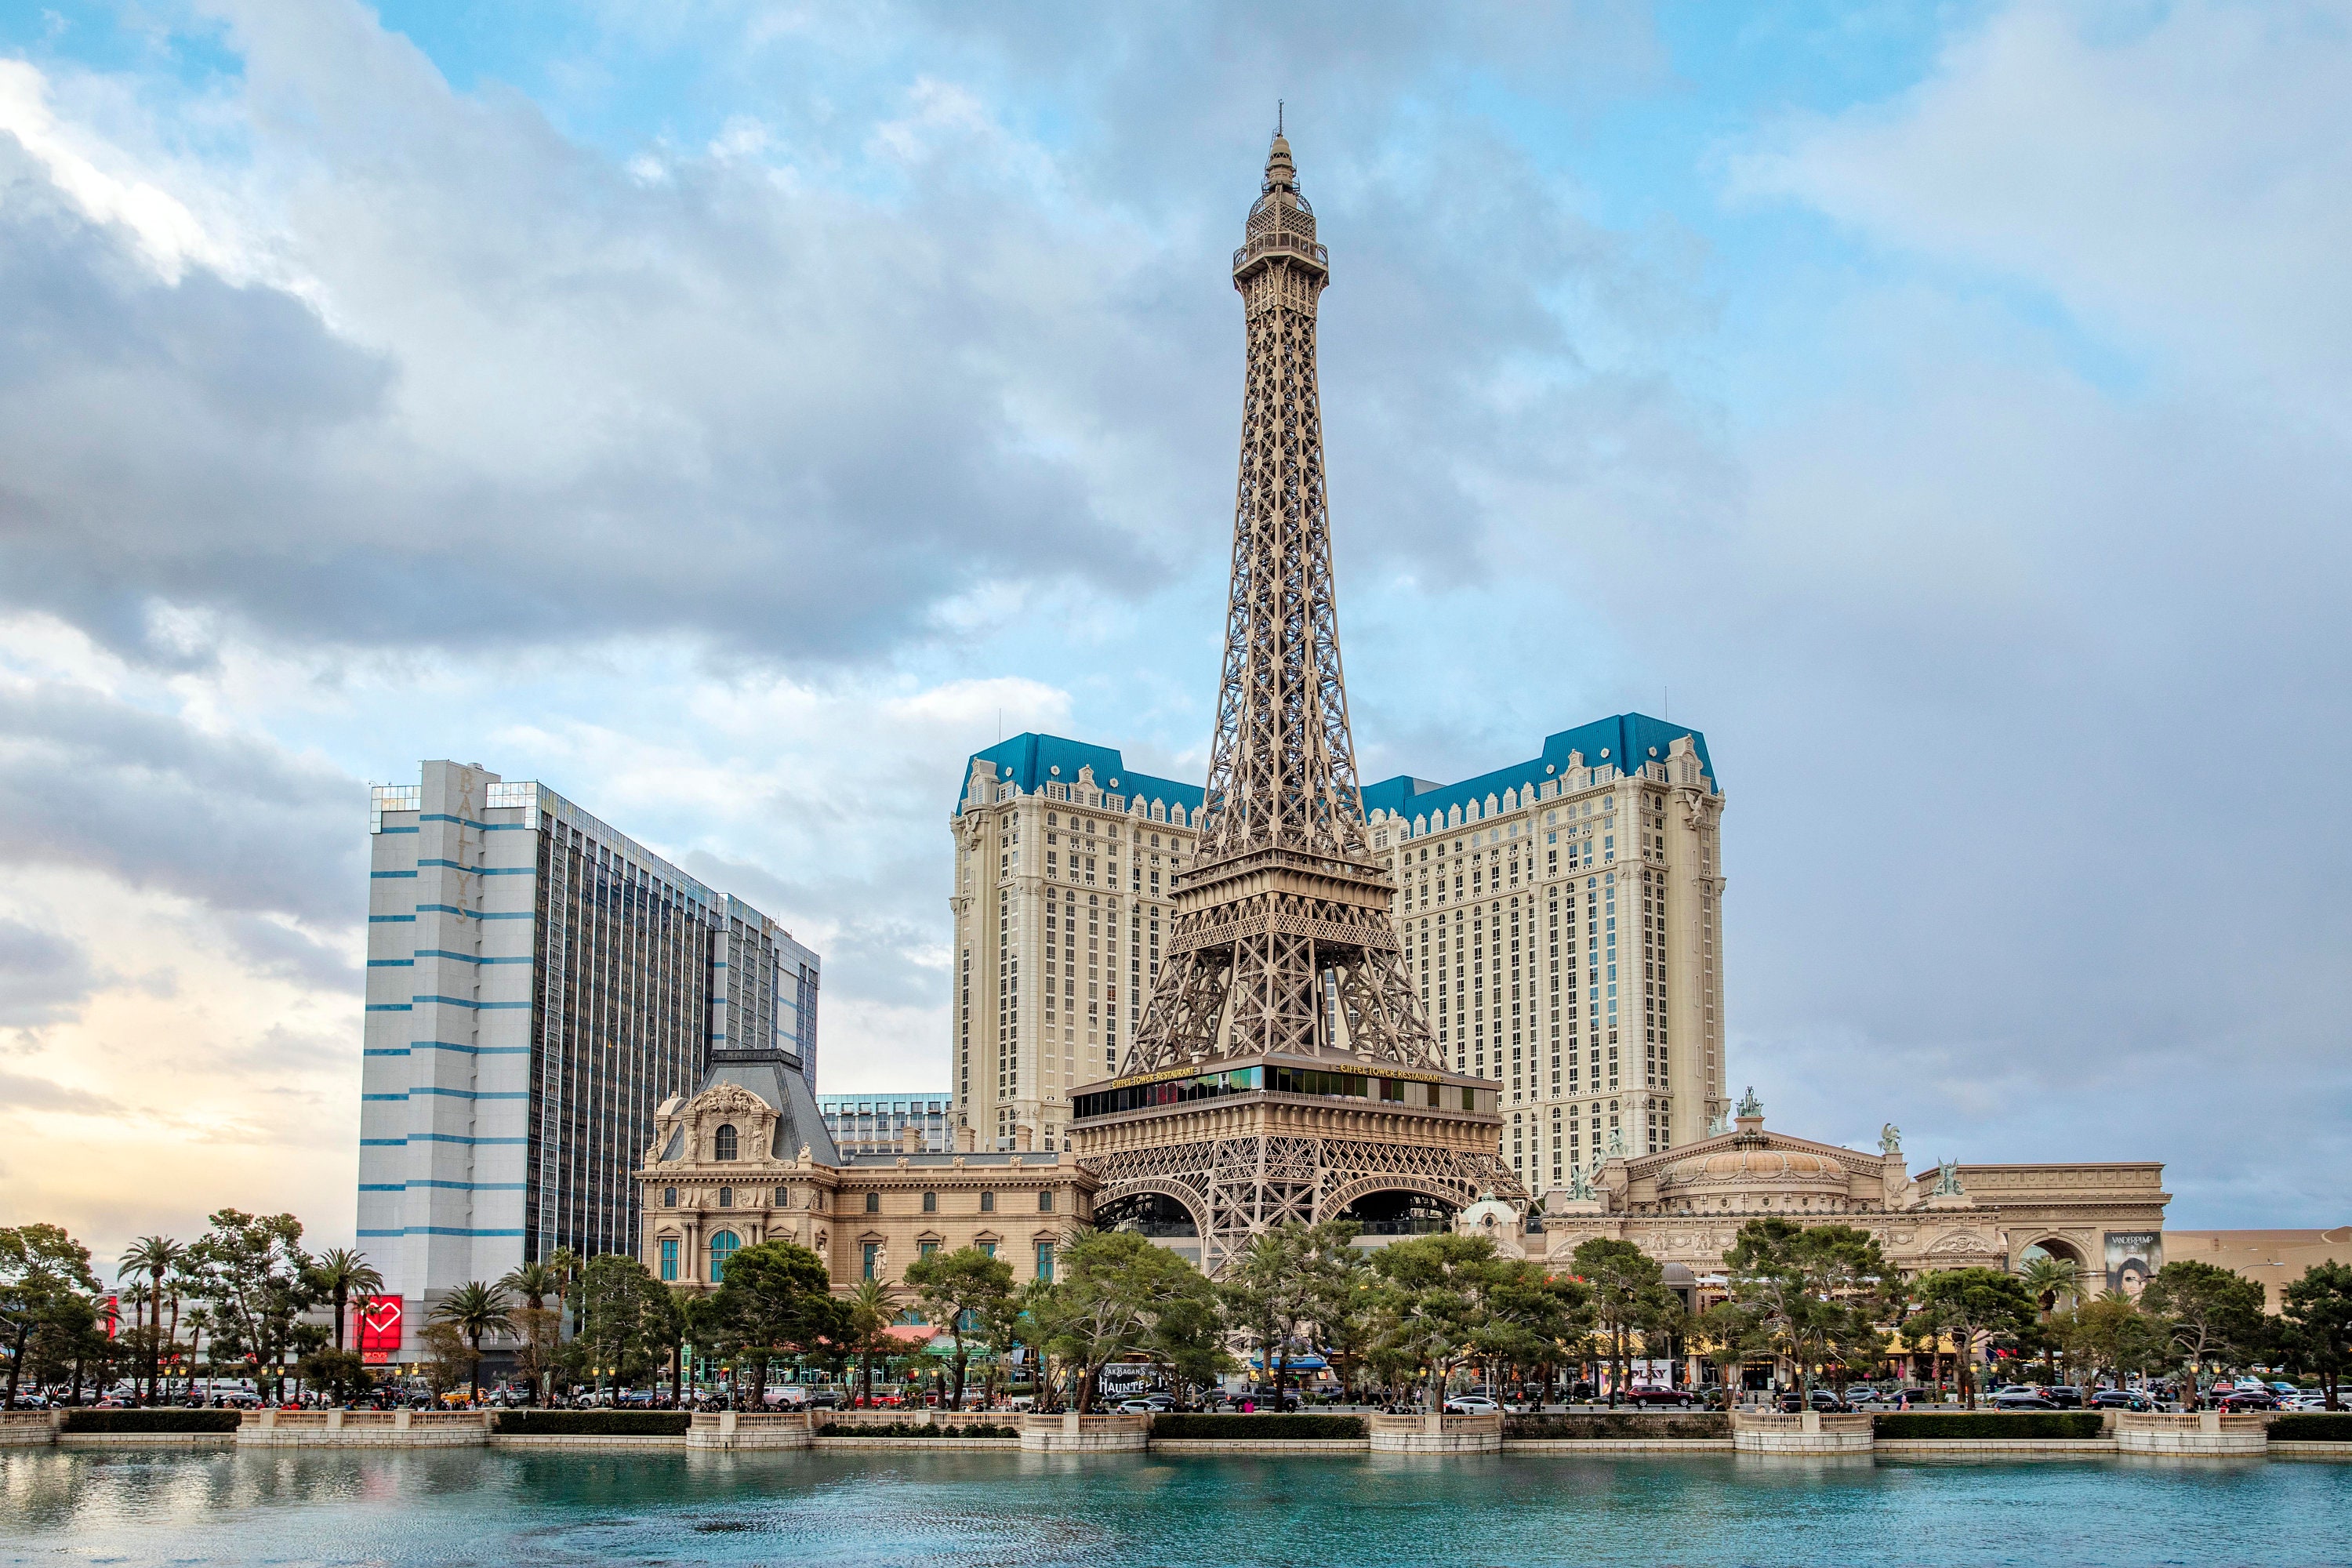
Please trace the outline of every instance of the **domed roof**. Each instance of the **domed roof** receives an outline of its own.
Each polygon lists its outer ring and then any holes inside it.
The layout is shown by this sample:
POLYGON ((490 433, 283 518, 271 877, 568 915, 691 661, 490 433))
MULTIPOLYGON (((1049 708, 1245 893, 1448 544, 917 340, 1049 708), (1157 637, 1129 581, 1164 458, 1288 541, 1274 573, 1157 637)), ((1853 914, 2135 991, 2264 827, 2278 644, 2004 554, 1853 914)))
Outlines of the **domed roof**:
POLYGON ((1706 1187, 1733 1188, 1760 1185, 1782 1186, 1828 1184, 1843 1189, 1848 1181, 1845 1169, 1834 1160, 1810 1152, 1756 1143, 1745 1143, 1685 1158, 1660 1174, 1657 1184, 1661 1192, 1706 1187))

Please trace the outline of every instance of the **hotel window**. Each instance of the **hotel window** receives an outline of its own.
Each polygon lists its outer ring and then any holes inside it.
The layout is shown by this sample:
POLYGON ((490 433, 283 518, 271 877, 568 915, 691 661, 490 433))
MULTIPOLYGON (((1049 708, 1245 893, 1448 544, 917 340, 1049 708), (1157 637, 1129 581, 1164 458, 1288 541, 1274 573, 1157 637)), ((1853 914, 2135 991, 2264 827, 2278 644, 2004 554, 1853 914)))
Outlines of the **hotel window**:
POLYGON ((674 1186, 667 1186, 664 1190, 664 1206, 673 1208, 677 1205, 677 1189, 674 1186))
POLYGON ((1055 1277, 1055 1266, 1054 1245, 1049 1242, 1041 1242, 1036 1245, 1036 1277, 1039 1280, 1051 1283, 1055 1277))
POLYGON ((980 1195, 979 1208, 981 1213, 992 1213, 995 1209, 995 1194, 992 1191, 982 1191, 980 1195))
POLYGON ((870 1281, 877 1279, 877 1267, 881 1243, 862 1243, 862 1279, 870 1281))
POLYGON ((730 1208, 733 1206, 734 1193, 730 1187, 722 1187, 718 1190, 718 1207, 730 1208))
POLYGON ((659 1277, 665 1282, 674 1282, 677 1279, 679 1260, 679 1242, 675 1238, 664 1238, 660 1244, 659 1277))
POLYGON ((938 1195, 936 1192, 928 1191, 921 1194, 921 1212, 928 1214, 936 1213, 938 1209, 938 1195))
POLYGON ((719 1161, 730 1162, 738 1159, 739 1146, 739 1135, 736 1128, 731 1124, 722 1124, 715 1132, 713 1143, 713 1158, 719 1161))
POLYGON ((1042 1190, 1037 1194, 1037 1208, 1040 1213, 1050 1213, 1054 1211, 1054 1194, 1049 1190, 1042 1190))
POLYGON ((720 1230, 713 1235, 709 1243, 710 1283, 723 1283, 725 1266, 740 1245, 739 1239, 731 1231, 720 1230))
POLYGON ((919 1257, 927 1258, 935 1255, 939 1250, 940 1243, 927 1240, 919 1243, 919 1257))
POLYGON ((865 1194, 864 1207, 866 1214, 878 1214, 880 1211, 879 1192, 870 1192, 865 1194))

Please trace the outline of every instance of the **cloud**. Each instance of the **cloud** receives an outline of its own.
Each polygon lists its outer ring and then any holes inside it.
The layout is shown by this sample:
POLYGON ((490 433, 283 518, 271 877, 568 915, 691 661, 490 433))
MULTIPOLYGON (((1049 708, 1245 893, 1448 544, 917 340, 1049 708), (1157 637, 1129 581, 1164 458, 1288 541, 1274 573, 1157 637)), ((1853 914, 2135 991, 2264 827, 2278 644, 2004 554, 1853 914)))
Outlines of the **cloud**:
POLYGON ((38 1078, 0 1069, 0 1105, 18 1113, 34 1111, 69 1116, 112 1116, 121 1113, 123 1107, 112 1099, 38 1078))
POLYGON ((96 989, 100 981, 86 950, 69 940, 24 922, 0 915, 0 1027, 27 1030, 79 1016, 81 1005, 96 989))

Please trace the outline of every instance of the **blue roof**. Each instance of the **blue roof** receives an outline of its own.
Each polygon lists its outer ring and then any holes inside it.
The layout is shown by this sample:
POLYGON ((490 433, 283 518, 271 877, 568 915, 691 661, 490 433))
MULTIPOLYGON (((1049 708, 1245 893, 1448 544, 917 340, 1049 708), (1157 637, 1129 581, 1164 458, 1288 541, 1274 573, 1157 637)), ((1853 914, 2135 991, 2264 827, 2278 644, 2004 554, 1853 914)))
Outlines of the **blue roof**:
POLYGON ((1689 736, 1711 790, 1719 790, 1702 732, 1639 713, 1627 712, 1548 736, 1539 757, 1447 785, 1402 775, 1366 786, 1362 795, 1367 816, 1378 809, 1407 819, 1425 814, 1438 814, 1513 787, 1524 796, 1529 786, 1544 783, 1568 770, 1570 752, 1581 752, 1585 767, 1615 766, 1630 773, 1633 766, 1668 756, 1673 742, 1689 736))
POLYGON ((968 761, 959 788, 956 813, 960 816, 973 763, 984 761, 995 764, 997 780, 1015 783, 1025 795, 1048 783, 1076 784, 1081 768, 1092 767, 1096 787, 1108 792, 1183 806, 1188 816, 1201 807, 1204 798, 1204 786, 1126 772, 1119 751, 1051 735, 1024 732, 972 755, 968 761))

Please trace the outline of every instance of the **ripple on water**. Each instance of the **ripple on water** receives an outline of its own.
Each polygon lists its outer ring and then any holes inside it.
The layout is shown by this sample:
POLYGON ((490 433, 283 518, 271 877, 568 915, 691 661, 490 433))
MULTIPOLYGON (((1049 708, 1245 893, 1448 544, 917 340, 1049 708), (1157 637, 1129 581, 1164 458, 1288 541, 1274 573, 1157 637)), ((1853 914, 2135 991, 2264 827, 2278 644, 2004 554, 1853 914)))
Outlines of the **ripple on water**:
POLYGON ((1999 1565, 2351 1563, 2352 1467, 2283 1463, 2149 1465, 2119 1459, 2027 1463, 1762 1461, 1717 1455, 1668 1458, 1515 1455, 1461 1461, 1359 1456, 1155 1458, 877 1452, 628 1458, 503 1452, 162 1453, 20 1449, 0 1454, 0 1563, 261 1565, 293 1563, 401 1568, 479 1563, 824 1563, 827 1568, 1557 1568, 1562 1564, 1999 1565))

